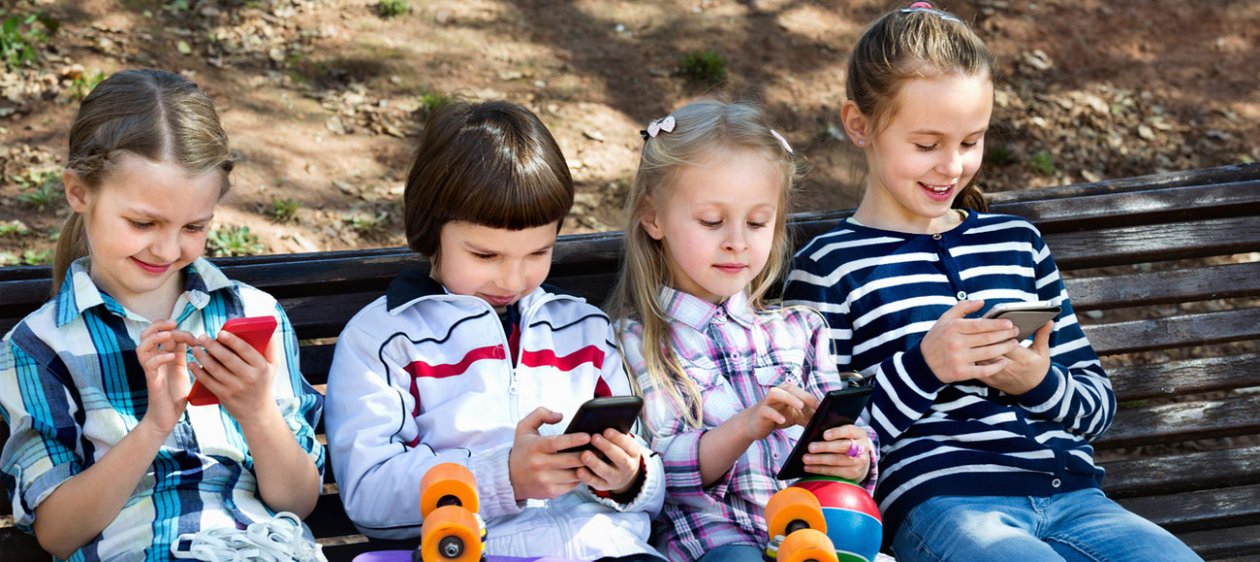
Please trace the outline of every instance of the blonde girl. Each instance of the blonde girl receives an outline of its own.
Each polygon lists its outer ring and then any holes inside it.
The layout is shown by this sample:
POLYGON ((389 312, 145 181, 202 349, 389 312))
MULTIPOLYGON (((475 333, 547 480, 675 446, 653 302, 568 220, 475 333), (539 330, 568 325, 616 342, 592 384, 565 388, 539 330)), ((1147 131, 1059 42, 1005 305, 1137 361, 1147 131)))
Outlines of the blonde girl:
MULTIPOLYGON (((762 110, 750 104, 701 100, 685 106, 649 126, 638 172, 627 203, 626 252, 622 275, 610 302, 611 315, 619 321, 619 337, 626 360, 646 401, 646 419, 653 448, 665 458, 667 495, 661 549, 673 560, 759 560, 767 541, 763 509, 770 496, 787 484, 774 478, 824 392, 845 386, 830 359, 826 325, 817 313, 801 308, 781 309, 767 306, 765 297, 783 270, 789 249, 785 220, 796 163, 790 146, 768 123, 762 110)), ((812 443, 806 471, 873 483, 871 444, 867 432, 852 425, 828 429, 825 442, 812 443)))

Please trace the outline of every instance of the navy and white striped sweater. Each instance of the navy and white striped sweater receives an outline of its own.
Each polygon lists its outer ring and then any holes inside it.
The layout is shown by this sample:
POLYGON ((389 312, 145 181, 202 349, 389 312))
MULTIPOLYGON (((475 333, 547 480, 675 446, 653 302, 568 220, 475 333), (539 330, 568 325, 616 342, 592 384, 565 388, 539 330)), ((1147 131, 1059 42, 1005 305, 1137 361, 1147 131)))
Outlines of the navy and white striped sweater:
POLYGON ((840 371, 855 370, 874 377, 876 391, 866 414, 881 443, 881 474, 876 493, 889 541, 911 508, 938 495, 1015 495, 1042 496, 1099 486, 1104 471, 1095 465, 1090 441, 1103 433, 1112 421, 1116 405, 1111 385, 1081 329, 1049 250, 1034 226, 1020 217, 970 212, 961 225, 939 235, 920 235, 881 230, 844 221, 797 252, 784 294, 785 303, 810 305, 823 312, 830 325, 835 360, 840 371), (983 312, 998 302, 1050 300, 1062 306, 1051 337, 1052 364, 1044 382, 1021 396, 1011 396, 977 382, 942 383, 928 367, 918 345, 925 334, 947 309, 963 299, 986 301, 983 312))

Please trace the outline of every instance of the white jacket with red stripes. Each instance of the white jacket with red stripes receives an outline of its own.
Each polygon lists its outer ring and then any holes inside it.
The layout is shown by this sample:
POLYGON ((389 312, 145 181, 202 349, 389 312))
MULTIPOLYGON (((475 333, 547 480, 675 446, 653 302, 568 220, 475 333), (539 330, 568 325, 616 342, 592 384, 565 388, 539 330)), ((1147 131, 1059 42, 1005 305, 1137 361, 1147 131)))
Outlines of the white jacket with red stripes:
POLYGON ((416 269, 399 274, 385 294, 354 315, 340 336, 330 370, 325 409, 329 456, 347 514, 365 536, 396 539, 420 535, 419 483, 428 468, 443 462, 457 462, 470 468, 477 480, 481 514, 487 523, 488 553, 501 556, 548 556, 587 560, 649 552, 650 520, 661 510, 664 494, 661 458, 645 450, 646 476, 638 496, 626 505, 596 496, 584 485, 555 499, 515 501, 507 463, 518 421, 539 406, 565 414, 561 423, 541 427, 542 435, 560 434, 581 403, 598 395, 624 395, 632 392, 607 316, 580 298, 538 289, 519 302, 520 320, 519 354, 515 369, 507 351, 511 349, 496 311, 481 298, 452 294, 416 269))

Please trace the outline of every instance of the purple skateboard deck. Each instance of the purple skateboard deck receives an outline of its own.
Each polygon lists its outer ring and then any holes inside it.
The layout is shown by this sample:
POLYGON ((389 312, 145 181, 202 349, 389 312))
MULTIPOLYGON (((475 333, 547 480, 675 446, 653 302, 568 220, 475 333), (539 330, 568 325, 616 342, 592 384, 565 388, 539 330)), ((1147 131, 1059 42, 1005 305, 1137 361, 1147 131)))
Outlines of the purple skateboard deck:
MULTIPOLYGON (((412 550, 389 550, 363 553, 354 558, 352 562, 411 562, 412 550)), ((565 559, 546 557, 525 557, 487 556, 485 562, 574 562, 565 559)))

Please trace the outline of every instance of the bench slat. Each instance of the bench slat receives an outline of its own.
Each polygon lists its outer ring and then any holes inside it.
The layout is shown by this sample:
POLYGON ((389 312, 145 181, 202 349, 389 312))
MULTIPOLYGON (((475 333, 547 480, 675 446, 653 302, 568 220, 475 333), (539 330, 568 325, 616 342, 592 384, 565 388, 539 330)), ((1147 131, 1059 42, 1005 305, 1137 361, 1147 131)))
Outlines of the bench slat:
POLYGON ((1260 484, 1215 490, 1209 490, 1173 495, 1132 498, 1118 501, 1127 509, 1156 523, 1172 532, 1177 533, 1260 523, 1260 484))
POLYGON ((1227 255, 1253 251, 1260 246, 1260 221, 1251 216, 1166 224, 1132 226, 1096 231, 1067 232, 1046 234, 1045 238, 1060 269, 1067 271, 1078 269, 1180 259, 1227 255))
POLYGON ((33 536, 20 531, 13 527, 1 527, 0 532, 0 558, 7 562, 50 562, 51 556, 41 549, 37 541, 33 536))
POLYGON ((1232 310, 1183 315, 1172 317, 1090 325, 1084 325, 1083 329, 1094 349, 1101 356, 1178 347, 1206 345, 1260 338, 1260 308, 1245 308, 1232 310))
POLYGON ((1126 226, 1255 214, 1260 208, 1260 203, 1254 195, 1260 188, 1260 180, 1252 180, 1207 186, 1197 185, 1167 189, 1156 192, 1097 193, 1056 200, 1051 204, 1044 200, 1014 202, 993 205, 993 211, 1023 217, 1035 223, 1043 234, 1082 230, 1098 230, 1126 226))
POLYGON ((1256 560, 1256 553, 1260 552, 1260 524, 1247 526, 1179 534, 1178 537, 1203 558, 1209 560, 1244 555, 1250 555, 1252 560, 1256 560))
POLYGON ((1126 401, 1180 395, 1185 395, 1255 386, 1260 386, 1260 354, 1243 354, 1229 356, 1181 360, 1151 365, 1129 365, 1117 367, 1108 370, 1118 400, 1126 401))
POLYGON ((1065 282, 1074 308, 1079 312, 1087 310, 1099 310, 1239 297, 1251 297, 1260 295, 1260 261, 1198 268, 1081 278, 1066 278, 1065 282))
POLYGON ((1113 448, 1250 434, 1260 434, 1260 395, 1245 395, 1216 400, 1203 400, 1180 402, 1156 406, 1120 407, 1110 430, 1094 443, 1096 448, 1113 448))
POLYGON ((1108 496, 1115 499, 1189 492, 1199 490, 1260 484, 1260 445, 1233 449, 1185 453, 1174 455, 1108 462, 1103 465, 1107 472, 1103 482, 1103 487, 1108 496))

